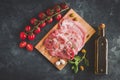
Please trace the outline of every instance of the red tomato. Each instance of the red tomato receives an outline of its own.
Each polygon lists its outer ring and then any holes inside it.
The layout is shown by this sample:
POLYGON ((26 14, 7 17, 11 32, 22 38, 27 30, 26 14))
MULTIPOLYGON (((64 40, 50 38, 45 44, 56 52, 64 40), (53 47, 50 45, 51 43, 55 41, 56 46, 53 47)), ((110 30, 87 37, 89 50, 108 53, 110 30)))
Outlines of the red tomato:
POLYGON ((57 4, 58 5, 55 5, 54 9, 56 12, 60 12, 61 11, 61 7, 57 4))
POLYGON ((29 51, 33 51, 33 45, 31 44, 27 44, 26 49, 29 51))
POLYGON ((41 20, 44 19, 46 16, 46 14, 42 12, 41 13, 40 12, 38 16, 41 20))
POLYGON ((25 32, 20 32, 20 39, 25 40, 27 36, 25 32))
POLYGON ((47 20, 47 23, 52 23, 53 22, 53 18, 51 18, 47 20))
POLYGON ((62 10, 63 9, 69 8, 69 7, 66 3, 62 3, 61 6, 62 10))
POLYGON ((30 22, 32 25, 36 25, 38 20, 36 18, 32 18, 30 21, 30 22))
POLYGON ((26 47, 27 43, 26 41, 23 41, 19 43, 19 47, 22 48, 26 47))
POLYGON ((63 15, 59 14, 54 18, 59 21, 62 17, 62 16, 63 15))
POLYGON ((34 40, 35 38, 35 34, 32 33, 31 35, 28 35, 28 39, 30 40, 34 40))
POLYGON ((54 14, 54 10, 52 9, 47 9, 46 13, 49 17, 50 16, 53 14, 54 14))
POLYGON ((35 34, 39 34, 41 31, 40 27, 39 27, 35 30, 34 31, 35 34))
POLYGON ((45 24, 47 23, 43 22, 38 26, 41 28, 45 27, 47 25, 45 24))
POLYGON ((28 32, 31 30, 31 26, 27 25, 25 28, 25 31, 28 32))

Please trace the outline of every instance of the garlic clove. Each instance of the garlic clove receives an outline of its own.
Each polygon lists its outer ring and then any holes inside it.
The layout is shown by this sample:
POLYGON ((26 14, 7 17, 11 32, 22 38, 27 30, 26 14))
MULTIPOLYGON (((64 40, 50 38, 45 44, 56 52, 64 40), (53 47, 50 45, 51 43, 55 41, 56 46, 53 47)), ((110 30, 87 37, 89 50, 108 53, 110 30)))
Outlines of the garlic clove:
POLYGON ((60 58, 60 63, 63 64, 65 64, 65 60, 61 59, 60 58))
POLYGON ((60 65, 60 61, 58 61, 55 63, 57 67, 58 66, 60 65))

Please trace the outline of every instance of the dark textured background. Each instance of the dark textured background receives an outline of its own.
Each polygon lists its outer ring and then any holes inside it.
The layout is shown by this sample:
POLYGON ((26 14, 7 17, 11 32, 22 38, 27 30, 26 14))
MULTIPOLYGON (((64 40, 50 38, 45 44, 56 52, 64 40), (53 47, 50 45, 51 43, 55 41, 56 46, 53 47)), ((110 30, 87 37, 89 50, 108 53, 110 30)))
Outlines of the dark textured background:
MULTIPOLYGON (((18 46, 19 41, 20 42, 19 36, 20 30, 21 32, 28 23, 29 25, 29 21, 32 17, 36 17, 40 11, 44 11, 49 7, 53 6, 55 4, 53 3, 58 3, 62 1, 60 0, 0 0, 0 80, 120 80, 120 29, 120 0, 66 0, 66 1, 70 6, 72 8, 80 15, 91 25, 95 28, 102 22, 106 24, 107 28, 106 31, 106 35, 109 41, 109 73, 107 76, 103 75, 104 76, 98 76, 94 75, 94 43, 95 35, 89 40, 85 46, 88 52, 87 56, 90 62, 90 66, 83 72, 79 72, 78 74, 74 74, 71 70, 69 65, 68 65, 61 71, 59 71, 50 63, 36 50, 32 51, 34 52, 29 52, 24 49, 20 49, 18 46)), ((49 31, 56 22, 53 23, 49 25, 47 25, 37 37, 34 41, 30 42, 33 44, 37 44, 40 39, 49 31)))

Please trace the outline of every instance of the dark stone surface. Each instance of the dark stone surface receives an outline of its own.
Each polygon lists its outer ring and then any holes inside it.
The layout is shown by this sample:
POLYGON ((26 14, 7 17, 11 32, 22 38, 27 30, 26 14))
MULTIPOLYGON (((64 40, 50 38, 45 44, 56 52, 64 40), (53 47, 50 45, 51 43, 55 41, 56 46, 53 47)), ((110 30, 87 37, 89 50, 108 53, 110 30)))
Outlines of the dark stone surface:
MULTIPOLYGON (((66 0, 66 1, 70 6, 72 8, 80 15, 91 25, 95 28, 102 22, 106 24, 107 28, 106 30, 107 34, 106 34, 109 41, 109 74, 106 76, 96 76, 94 73, 94 42, 95 36, 94 36, 89 40, 85 46, 88 52, 87 56, 90 62, 90 66, 84 72, 80 72, 76 74, 73 73, 70 68, 70 65, 68 65, 61 71, 59 71, 50 63, 36 50, 32 51, 34 52, 29 52, 24 49, 20 49, 18 46, 19 41, 20 43, 19 35, 20 31, 24 30, 25 25, 29 24, 29 22, 30 18, 35 17, 37 16, 40 11, 43 11, 56 3, 63 2, 60 0, 31 0, 0 0, 0 80, 120 80, 120 31, 120 1, 118 0, 66 0)), ((53 24, 47 25, 37 37, 34 41, 30 42, 35 45, 52 27, 57 22, 54 22, 53 24)))

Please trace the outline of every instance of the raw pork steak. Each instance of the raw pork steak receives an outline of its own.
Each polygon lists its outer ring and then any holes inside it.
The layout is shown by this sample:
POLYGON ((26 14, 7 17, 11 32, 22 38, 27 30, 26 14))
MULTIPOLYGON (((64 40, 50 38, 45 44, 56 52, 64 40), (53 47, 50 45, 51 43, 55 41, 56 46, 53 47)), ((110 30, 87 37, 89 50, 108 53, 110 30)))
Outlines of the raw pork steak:
POLYGON ((77 56, 78 50, 79 52, 84 45, 85 43, 86 33, 86 29, 85 31, 84 26, 82 26, 79 22, 71 20, 72 19, 66 18, 62 20, 57 24, 59 24, 59 28, 55 30, 51 33, 50 34, 45 40, 44 44, 46 48, 52 57, 53 56, 54 56, 67 59, 70 60, 68 59, 73 59, 76 54, 77 56))

